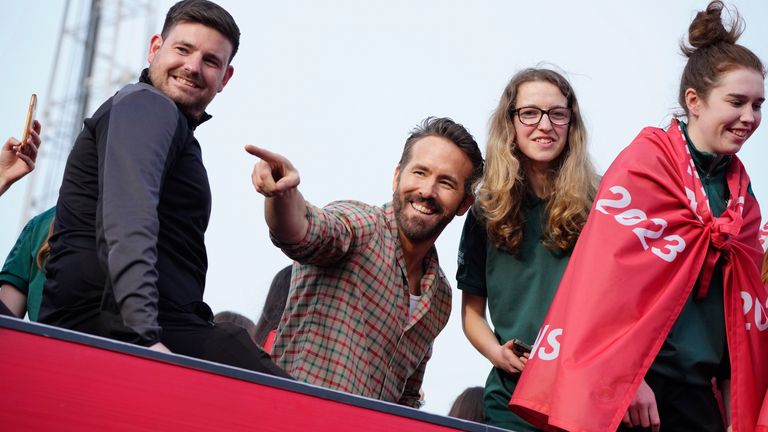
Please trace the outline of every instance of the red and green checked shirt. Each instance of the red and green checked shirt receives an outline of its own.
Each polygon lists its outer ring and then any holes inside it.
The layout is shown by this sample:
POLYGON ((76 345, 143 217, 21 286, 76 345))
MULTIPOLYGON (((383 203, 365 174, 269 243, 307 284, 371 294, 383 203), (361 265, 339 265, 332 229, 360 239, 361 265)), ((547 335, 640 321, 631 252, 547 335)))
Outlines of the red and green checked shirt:
POLYGON ((410 406, 417 406, 418 394, 434 339, 448 322, 451 306, 451 288, 438 263, 436 249, 432 249, 425 258, 425 273, 421 281, 422 296, 413 314, 409 317, 409 300, 406 267, 391 203, 377 207, 354 201, 337 201, 322 209, 307 204, 308 233, 300 243, 293 245, 284 244, 272 239, 289 257, 295 260, 288 301, 279 326, 272 356, 278 365, 295 378, 313 384, 346 392, 410 406))

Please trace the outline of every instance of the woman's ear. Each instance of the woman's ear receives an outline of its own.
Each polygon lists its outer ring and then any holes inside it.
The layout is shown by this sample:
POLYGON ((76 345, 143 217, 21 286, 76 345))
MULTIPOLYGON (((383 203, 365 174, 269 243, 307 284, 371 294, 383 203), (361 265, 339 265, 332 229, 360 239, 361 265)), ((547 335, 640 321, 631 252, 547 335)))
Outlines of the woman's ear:
POLYGON ((694 116, 698 116, 701 108, 701 106, 704 102, 700 96, 697 91, 692 88, 688 88, 685 92, 684 96, 687 110, 690 115, 694 116))

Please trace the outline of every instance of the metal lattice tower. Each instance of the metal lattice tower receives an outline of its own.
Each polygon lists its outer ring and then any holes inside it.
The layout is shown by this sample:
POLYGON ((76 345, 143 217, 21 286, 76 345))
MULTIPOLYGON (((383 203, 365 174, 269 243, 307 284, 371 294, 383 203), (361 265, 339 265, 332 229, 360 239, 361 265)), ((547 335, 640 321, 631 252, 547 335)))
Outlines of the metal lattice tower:
POLYGON ((43 126, 43 137, 46 151, 41 153, 39 159, 44 161, 46 169, 33 171, 27 188, 21 221, 22 225, 33 216, 55 204, 67 157, 86 117, 92 114, 101 103, 125 84, 136 81, 138 74, 146 63, 146 54, 149 40, 157 18, 151 0, 67 0, 64 9, 53 63, 45 96, 47 103, 42 107, 40 119, 43 126))

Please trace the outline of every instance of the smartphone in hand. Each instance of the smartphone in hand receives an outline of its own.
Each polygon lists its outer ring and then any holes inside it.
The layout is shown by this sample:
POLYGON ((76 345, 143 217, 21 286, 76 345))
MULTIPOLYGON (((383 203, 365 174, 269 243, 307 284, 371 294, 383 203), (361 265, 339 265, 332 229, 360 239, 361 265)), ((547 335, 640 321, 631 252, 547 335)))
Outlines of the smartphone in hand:
POLYGON ((517 355, 521 357, 526 353, 530 353, 532 349, 531 345, 528 344, 522 341, 517 339, 512 339, 512 346, 513 352, 517 355))
POLYGON ((25 126, 22 134, 21 135, 20 149, 24 148, 30 135, 30 129, 32 126, 35 119, 36 108, 37 102, 37 95, 32 93, 30 100, 26 118, 25 126))

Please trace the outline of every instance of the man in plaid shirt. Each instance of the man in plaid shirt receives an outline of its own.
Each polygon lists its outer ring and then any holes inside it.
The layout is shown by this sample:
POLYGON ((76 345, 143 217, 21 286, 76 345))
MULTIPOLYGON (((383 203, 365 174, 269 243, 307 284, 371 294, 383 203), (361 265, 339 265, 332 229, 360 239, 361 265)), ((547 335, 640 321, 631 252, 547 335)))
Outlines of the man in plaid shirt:
POLYGON ((254 167, 252 181, 257 191, 265 196, 265 216, 273 242, 295 261, 288 301, 282 317, 272 354, 277 364, 294 377, 313 384, 377 399, 418 407, 421 384, 434 339, 447 323, 451 306, 450 286, 438 263, 434 242, 454 216, 464 214, 473 203, 473 189, 482 174, 483 160, 476 142, 464 127, 446 118, 427 118, 408 138, 393 181, 393 201, 380 207, 353 201, 337 201, 321 209, 306 202, 297 188, 300 180, 298 172, 286 158, 254 146, 247 146, 245 150, 261 159, 254 167))

